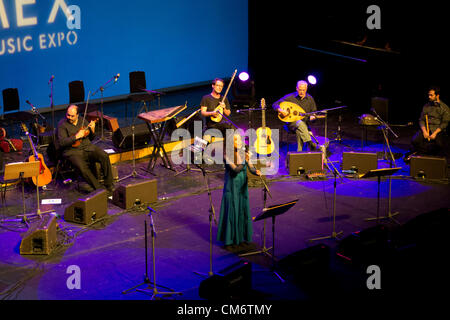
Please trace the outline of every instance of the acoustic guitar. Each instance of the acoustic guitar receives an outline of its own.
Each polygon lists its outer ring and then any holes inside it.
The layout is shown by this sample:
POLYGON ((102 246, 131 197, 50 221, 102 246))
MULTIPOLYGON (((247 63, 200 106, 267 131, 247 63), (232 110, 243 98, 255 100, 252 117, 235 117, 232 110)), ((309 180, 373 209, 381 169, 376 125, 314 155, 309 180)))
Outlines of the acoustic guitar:
POLYGON ((40 163, 40 168, 39 175, 36 177, 32 177, 32 179, 33 183, 39 187, 45 186, 48 184, 52 181, 52 174, 48 167, 46 165, 43 158, 42 154, 37 153, 36 149, 30 136, 27 126, 23 123, 21 123, 21 125, 22 129, 27 136, 30 146, 33 151, 33 155, 31 155, 28 159, 28 161, 39 161, 40 163))
POLYGON ((231 85, 234 79, 237 72, 237 69, 236 69, 233 74, 231 78, 230 82, 222 99, 219 105, 219 106, 216 107, 214 111, 216 111, 219 113, 215 116, 212 116, 210 117, 212 121, 216 122, 220 122, 222 119, 222 118, 224 111, 222 106, 229 91, 231 85))
POLYGON ((270 154, 274 151, 275 147, 271 137, 272 132, 270 128, 266 127, 265 112, 266 103, 265 105, 265 98, 261 99, 262 119, 262 127, 258 128, 256 131, 257 138, 254 144, 255 149, 258 154, 266 155, 270 154))

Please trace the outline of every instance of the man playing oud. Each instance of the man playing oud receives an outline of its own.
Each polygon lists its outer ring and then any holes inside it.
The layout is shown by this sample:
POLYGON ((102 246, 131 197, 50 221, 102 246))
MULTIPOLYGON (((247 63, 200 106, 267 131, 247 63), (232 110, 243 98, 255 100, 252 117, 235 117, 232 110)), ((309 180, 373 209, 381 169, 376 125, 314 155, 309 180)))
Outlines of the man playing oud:
MULTIPOLYGON (((273 102, 273 107, 279 114, 279 118, 285 118, 290 114, 280 107, 280 103, 285 102, 289 102, 301 107, 304 111, 306 113, 317 111, 317 107, 314 98, 307 93, 308 85, 306 81, 301 80, 297 82, 296 92, 291 93, 286 95, 274 103, 273 102)), ((307 123, 316 119, 314 115, 306 116, 300 120, 288 122, 290 130, 295 131, 298 145, 297 150, 300 153, 303 149, 303 144, 307 143, 311 151, 316 150, 317 146, 311 139, 307 123)))

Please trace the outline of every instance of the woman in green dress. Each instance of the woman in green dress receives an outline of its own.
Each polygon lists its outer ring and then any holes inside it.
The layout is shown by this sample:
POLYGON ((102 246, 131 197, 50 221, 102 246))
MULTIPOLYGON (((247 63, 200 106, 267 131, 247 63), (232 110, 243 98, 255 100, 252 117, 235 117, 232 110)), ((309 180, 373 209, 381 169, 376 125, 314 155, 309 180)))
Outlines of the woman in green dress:
POLYGON ((241 137, 237 132, 233 135, 234 146, 232 155, 225 155, 225 177, 218 228, 217 241, 222 242, 226 249, 231 249, 242 244, 251 242, 253 230, 249 203, 249 199, 247 177, 247 165, 251 173, 260 176, 261 172, 254 167, 249 161, 250 154, 243 151, 243 145, 241 137))

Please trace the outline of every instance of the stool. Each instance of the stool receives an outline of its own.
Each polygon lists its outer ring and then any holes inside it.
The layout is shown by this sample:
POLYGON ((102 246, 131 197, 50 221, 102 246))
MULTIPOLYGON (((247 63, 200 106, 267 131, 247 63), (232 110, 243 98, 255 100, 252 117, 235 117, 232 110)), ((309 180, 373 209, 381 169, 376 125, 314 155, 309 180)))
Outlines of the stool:
POLYGON ((364 148, 364 144, 367 144, 367 136, 368 130, 369 128, 373 128, 377 131, 381 131, 379 125, 372 125, 360 124, 361 128, 361 148, 364 148))
POLYGON ((286 131, 286 141, 285 139, 286 145, 286 153, 289 152, 289 138, 290 134, 293 134, 295 137, 296 135, 295 131, 291 130, 288 124, 284 124, 282 128, 285 133, 286 131))

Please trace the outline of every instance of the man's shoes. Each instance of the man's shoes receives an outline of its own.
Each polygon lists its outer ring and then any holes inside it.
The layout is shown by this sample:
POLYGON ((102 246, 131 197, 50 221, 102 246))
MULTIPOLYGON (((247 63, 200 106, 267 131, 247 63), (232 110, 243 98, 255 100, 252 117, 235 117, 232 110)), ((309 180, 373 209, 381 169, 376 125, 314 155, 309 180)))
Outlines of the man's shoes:
POLYGON ((411 159, 411 157, 417 154, 417 152, 407 152, 404 157, 403 159, 405 163, 409 163, 411 159))

